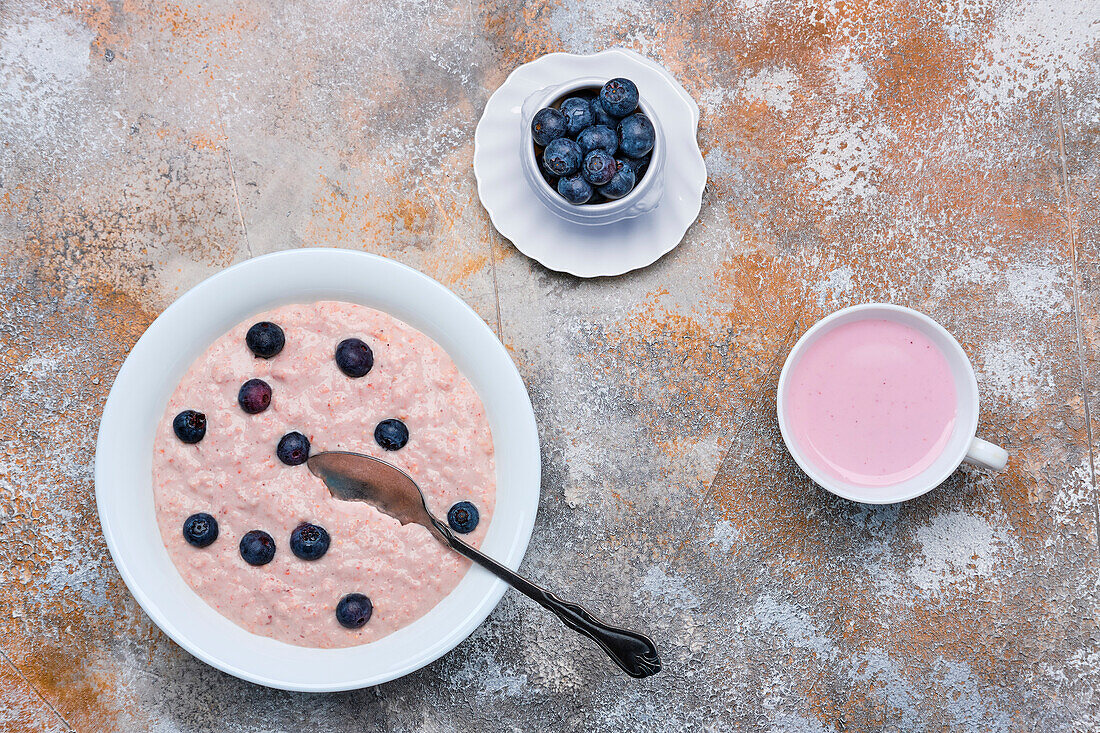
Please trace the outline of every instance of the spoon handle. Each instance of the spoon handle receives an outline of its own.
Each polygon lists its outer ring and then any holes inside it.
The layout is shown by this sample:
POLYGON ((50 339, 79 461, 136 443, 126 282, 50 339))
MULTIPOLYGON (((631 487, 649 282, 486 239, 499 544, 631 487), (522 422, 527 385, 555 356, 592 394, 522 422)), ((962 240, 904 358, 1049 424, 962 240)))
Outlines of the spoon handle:
POLYGON ((454 535, 448 526, 433 518, 435 527, 453 549, 478 564, 557 615, 566 626, 591 638, 629 675, 636 678, 643 678, 661 671, 661 663, 657 650, 651 639, 640 633, 612 626, 599 620, 578 604, 565 601, 470 546, 454 535))

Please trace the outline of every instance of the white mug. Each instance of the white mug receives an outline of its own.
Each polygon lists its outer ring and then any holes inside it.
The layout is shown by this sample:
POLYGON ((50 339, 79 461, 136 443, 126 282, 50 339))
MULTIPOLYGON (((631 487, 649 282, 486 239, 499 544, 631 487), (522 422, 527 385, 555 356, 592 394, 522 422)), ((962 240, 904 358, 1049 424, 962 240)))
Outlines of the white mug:
POLYGON ((777 413, 781 434, 789 452, 805 473, 818 485, 839 496, 853 501, 876 504, 901 502, 922 495, 940 484, 964 462, 998 472, 1006 466, 1008 454, 1003 448, 976 437, 979 409, 978 386, 970 360, 956 340, 938 323, 924 314, 905 307, 880 303, 869 303, 842 309, 820 320, 803 335, 790 351, 779 378, 777 396, 777 413), (787 422, 786 405, 789 378, 794 366, 809 346, 830 330, 844 324, 867 319, 886 319, 917 329, 937 346, 945 358, 954 381, 956 396, 956 418, 952 432, 942 452, 931 465, 915 476, 892 485, 870 487, 858 485, 825 475, 801 451, 787 422))

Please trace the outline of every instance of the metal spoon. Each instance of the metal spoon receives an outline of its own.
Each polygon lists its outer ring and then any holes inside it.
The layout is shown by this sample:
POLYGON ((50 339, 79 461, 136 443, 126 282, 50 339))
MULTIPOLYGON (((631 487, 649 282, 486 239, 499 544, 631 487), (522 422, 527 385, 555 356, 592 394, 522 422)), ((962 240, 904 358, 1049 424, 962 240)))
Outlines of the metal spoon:
POLYGON ((426 527, 440 542, 482 566, 513 587, 556 614, 566 626, 591 638, 630 676, 641 678, 660 672, 661 664, 655 645, 649 638, 639 633, 611 626, 599 620, 579 605, 564 601, 458 539, 446 524, 431 514, 415 481, 401 470, 386 462, 371 456, 348 452, 322 452, 308 458, 308 468, 325 482, 331 494, 337 499, 367 502, 403 524, 415 523, 426 527))

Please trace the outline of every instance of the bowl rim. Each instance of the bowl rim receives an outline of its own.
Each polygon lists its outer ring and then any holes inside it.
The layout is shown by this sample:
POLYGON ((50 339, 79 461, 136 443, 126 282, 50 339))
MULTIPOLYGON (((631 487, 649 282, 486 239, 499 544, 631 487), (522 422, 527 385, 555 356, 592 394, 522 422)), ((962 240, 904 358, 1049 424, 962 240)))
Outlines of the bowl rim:
MULTIPOLYGON (((281 297, 260 284, 239 298, 255 301, 248 312, 256 314, 285 303, 330 300, 357 302, 382 310, 371 290, 389 288, 390 298, 406 301, 410 310, 422 310, 425 322, 438 316, 443 324, 459 323, 472 343, 462 360, 478 362, 484 384, 479 390, 473 376, 459 366, 481 397, 491 421, 502 419, 514 433, 506 443, 516 451, 510 475, 521 478, 511 490, 502 483, 501 438, 495 433, 498 508, 502 491, 514 491, 515 525, 500 523, 496 512, 482 547, 493 541, 501 563, 517 569, 529 543, 540 496, 541 466, 538 435, 529 396, 513 360, 487 324, 461 298, 427 275, 394 260, 360 251, 331 248, 303 248, 272 253, 240 262, 197 283, 157 316, 131 349, 118 372, 104 406, 97 439, 94 475, 97 512, 109 552, 126 586, 150 619, 180 646, 205 663, 247 681, 279 689, 315 692, 357 689, 385 682, 415 671, 446 654, 476 629, 496 606, 508 585, 474 565, 468 570, 454 590, 418 620, 374 642, 338 649, 300 647, 251 633, 216 612, 185 584, 164 549, 158 528, 153 531, 164 559, 136 559, 133 545, 141 540, 121 540, 125 527, 116 525, 127 493, 152 492, 151 473, 141 486, 122 486, 116 481, 127 473, 139 476, 152 452, 153 436, 138 450, 117 440, 124 432, 125 422, 137 409, 159 421, 168 396, 135 408, 150 391, 142 385, 151 380, 169 380, 168 395, 197 355, 159 355, 148 351, 165 338, 165 329, 186 319, 217 323, 244 320, 249 315, 218 316, 219 293, 241 286, 242 279, 254 272, 282 271, 287 278, 303 276, 328 284, 325 295, 281 297), (165 562, 177 576, 169 580, 194 595, 186 602, 205 606, 205 614, 243 645, 323 661, 303 674, 331 675, 308 681, 268 668, 252 668, 228 661, 209 645, 213 630, 205 640, 179 628, 185 612, 176 610, 179 597, 165 598, 162 590, 147 591, 139 577, 149 578, 150 568, 163 571, 165 562), (438 614, 430 624, 424 622, 443 606, 459 613, 459 622, 448 626, 438 614), (333 660, 352 666, 363 671, 335 678, 333 660), (398 635, 410 647, 399 654, 389 653, 395 643, 379 646, 398 635), (151 366, 179 375, 142 376, 142 370, 151 366), (385 286, 354 278, 370 272, 385 286), (390 654, 376 668, 369 662, 380 653, 390 654), (443 630, 428 639, 422 631, 443 626, 443 630), (486 384, 493 384, 491 399, 483 392, 486 384), (502 383, 485 382, 487 373, 502 383)), ((217 326, 213 335, 196 348, 199 354, 230 327, 217 326)), ((409 323, 439 343, 441 339, 420 323, 409 323)), ((145 539, 143 549, 158 553, 145 539)), ((440 343, 458 364, 456 353, 440 343)))
MULTIPOLYGON (((640 92, 638 107, 652 123, 655 131, 654 145, 650 153, 650 161, 643 176, 637 180, 634 188, 624 197, 595 204, 572 204, 565 200, 557 190, 549 184, 541 173, 538 157, 535 153, 535 144, 530 135, 530 120, 520 119, 525 141, 525 154, 536 181, 535 185, 541 187, 545 195, 553 196, 579 216, 596 217, 627 209, 651 189, 660 173, 660 156, 663 152, 663 132, 659 118, 640 92)), ((535 112, 558 103, 574 92, 594 88, 598 90, 609 80, 600 81, 599 76, 573 78, 545 90, 535 112)))

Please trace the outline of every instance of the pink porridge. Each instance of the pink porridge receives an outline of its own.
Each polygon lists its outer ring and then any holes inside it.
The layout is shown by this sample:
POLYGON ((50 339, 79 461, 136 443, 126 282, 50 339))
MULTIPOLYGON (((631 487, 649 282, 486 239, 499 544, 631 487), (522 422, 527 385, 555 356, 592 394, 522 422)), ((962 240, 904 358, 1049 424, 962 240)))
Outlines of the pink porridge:
MULTIPOLYGON (((481 400, 443 349, 422 333, 384 313, 341 301, 280 307, 249 319, 220 338, 192 365, 172 395, 155 437, 153 480, 157 517, 165 547, 185 581, 212 607, 247 630, 295 645, 334 648, 375 641, 423 616, 459 583, 470 563, 439 543, 420 525, 402 525, 367 504, 335 500, 305 464, 287 465, 275 452, 283 436, 296 431, 309 439, 309 454, 331 450, 355 451, 379 457, 405 470, 418 482, 432 511, 442 520, 458 502, 471 502, 481 516, 474 529, 462 537, 477 547, 488 529, 495 502, 493 443, 481 400), (351 377, 335 362, 338 343, 354 337, 368 344, 374 362, 365 376, 351 377), (291 551, 291 532, 304 523, 322 527, 330 544, 318 559, 304 560, 291 551), (246 333, 257 322, 272 322, 281 328, 286 344, 273 357, 260 358, 246 344, 246 333), (368 597, 373 610, 367 623, 352 629, 337 619, 336 607, 350 593, 368 597), (274 556, 265 564, 248 564, 241 537, 254 530, 266 532, 274 542, 274 556), (257 378, 270 386, 270 405, 252 415, 238 399, 244 383, 257 378), (184 534, 185 521, 199 512, 216 518, 216 537, 205 546, 184 534), (205 433, 195 442, 184 442, 172 421, 186 409, 205 415, 205 433), (390 429, 381 439, 393 448, 394 425, 408 429, 407 443, 389 451, 376 438, 376 428, 385 420, 390 429)), ((188 526, 192 532, 210 529, 201 524, 188 526)))

